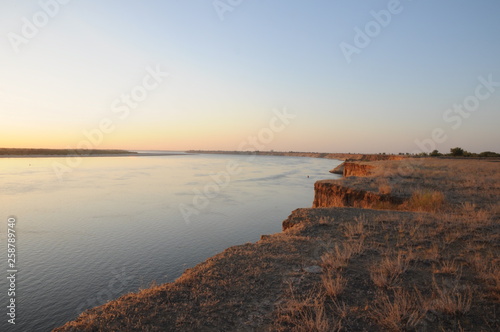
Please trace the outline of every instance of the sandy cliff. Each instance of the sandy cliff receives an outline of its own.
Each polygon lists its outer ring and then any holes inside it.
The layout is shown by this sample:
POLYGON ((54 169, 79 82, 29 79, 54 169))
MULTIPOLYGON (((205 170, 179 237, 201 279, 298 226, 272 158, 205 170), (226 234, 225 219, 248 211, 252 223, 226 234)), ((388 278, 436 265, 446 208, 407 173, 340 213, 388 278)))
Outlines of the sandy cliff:
POLYGON ((371 165, 357 163, 349 162, 344 162, 343 175, 344 177, 357 176, 368 176, 375 167, 371 165))
POLYGON ((373 154, 369 155, 365 154, 361 154, 357 155, 350 155, 345 159, 337 158, 345 161, 330 171, 330 173, 339 174, 346 176, 365 176, 369 174, 368 172, 361 174, 356 168, 362 168, 371 169, 374 168, 370 165, 364 165, 356 163, 353 163, 353 161, 357 162, 364 161, 372 161, 395 160, 401 160, 407 157, 398 155, 385 155, 373 154), (347 165, 348 170, 347 174, 343 172, 347 165))
POLYGON ((315 195, 312 208, 325 207, 358 207, 360 208, 375 207, 383 208, 384 206, 395 205, 399 205, 403 203, 403 199, 387 194, 381 194, 365 190, 351 188, 343 185, 335 180, 325 180, 316 182, 314 186, 315 190, 315 195))

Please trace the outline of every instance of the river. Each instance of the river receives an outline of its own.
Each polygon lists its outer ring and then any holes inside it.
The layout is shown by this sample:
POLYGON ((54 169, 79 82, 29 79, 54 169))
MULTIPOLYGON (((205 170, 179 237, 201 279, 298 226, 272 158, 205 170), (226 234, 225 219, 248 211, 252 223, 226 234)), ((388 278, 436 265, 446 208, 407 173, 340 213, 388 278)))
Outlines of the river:
POLYGON ((281 232, 281 223, 295 208, 311 206, 313 199, 313 185, 316 180, 338 177, 328 172, 341 161, 311 158, 265 156, 181 154, 162 156, 97 157, 82 159, 81 163, 68 163, 67 158, 0 158, 0 218, 4 220, 0 230, 3 254, 0 298, 4 312, 0 324, 0 331, 47 331, 77 317, 84 309, 102 304, 121 295, 147 287, 153 282, 160 283, 174 281, 187 268, 195 265, 230 246, 259 240, 260 235, 281 232), (14 297, 7 293, 10 285, 7 261, 8 217, 15 218, 15 285, 14 297), (15 325, 8 323, 7 306, 11 298, 15 299, 15 325), (68 167, 59 179, 55 170, 61 165, 68 167))

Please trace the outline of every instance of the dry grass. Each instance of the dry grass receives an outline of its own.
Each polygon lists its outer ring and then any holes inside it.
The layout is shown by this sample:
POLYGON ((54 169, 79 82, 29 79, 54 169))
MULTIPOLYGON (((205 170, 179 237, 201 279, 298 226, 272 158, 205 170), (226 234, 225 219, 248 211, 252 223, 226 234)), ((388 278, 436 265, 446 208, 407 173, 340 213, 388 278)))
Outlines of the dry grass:
POLYGON ((438 243, 432 243, 429 247, 424 249, 420 252, 418 256, 421 260, 428 261, 438 261, 441 256, 441 252, 440 247, 438 243))
POLYGON ((357 237, 359 238, 349 240, 344 242, 340 245, 337 243, 335 244, 333 249, 329 250, 321 256, 321 260, 320 264, 326 271, 339 270, 347 266, 348 262, 353 256, 361 254, 365 249, 365 237, 363 236, 357 237))
POLYGON ((350 246, 342 246, 342 247, 335 243, 335 247, 330 251, 322 255, 321 259, 321 263, 324 269, 328 270, 336 270, 341 269, 347 265, 349 260, 354 253, 350 246))
POLYGON ((437 283, 435 278, 433 278, 433 283, 435 292, 434 294, 434 298, 430 305, 434 310, 453 315, 463 314, 467 313, 471 309, 472 301, 472 288, 467 285, 461 287, 461 289, 456 285, 450 288, 444 287, 440 287, 437 283))
MULTIPOLYGON (((500 196, 500 181, 499 162, 476 160, 418 159, 409 158, 398 162, 371 162, 370 164, 376 167, 373 171, 369 182, 362 179, 347 178, 342 180, 342 183, 349 187, 381 193, 380 187, 384 188, 390 182, 391 195, 402 197, 409 200, 413 194, 418 192, 422 193, 435 191, 444 193, 446 205, 459 205, 465 201, 476 205, 480 208, 490 207, 493 198, 500 196)), ((429 209, 428 203, 424 202, 425 209, 429 209)), ((498 203, 494 209, 498 215, 498 203)), ((423 202, 417 202, 417 207, 423 202)))
POLYGON ((449 245, 458 240, 462 237, 468 234, 469 231, 465 228, 454 227, 450 227, 448 231, 444 233, 442 240, 446 245, 449 245))
POLYGON ((329 271, 322 275, 322 280, 323 286, 327 295, 333 298, 338 297, 344 290, 347 284, 347 279, 345 278, 339 273, 329 271))
POLYGON ((500 215, 500 204, 496 203, 497 204, 490 204, 488 207, 488 208, 490 215, 500 215))
POLYGON ((379 293, 377 296, 370 313, 371 318, 379 325, 385 329, 393 331, 399 331, 403 330, 414 329, 424 317, 426 310, 419 295, 411 293, 401 289, 396 289, 392 298, 385 293, 379 293))
POLYGON ((294 328, 290 331, 305 332, 313 331, 318 332, 328 332, 332 331, 331 325, 325 313, 325 308, 323 304, 323 300, 319 298, 315 298, 311 305, 304 305, 299 312, 299 317, 294 323, 294 328))
POLYGON ((341 331, 342 327, 342 319, 331 315, 332 310, 327 310, 325 302, 324 294, 313 290, 302 296, 298 295, 291 285, 286 300, 279 305, 272 331, 283 331, 306 332, 312 331, 317 332, 341 331), (331 314, 327 314, 327 311, 331 314))
POLYGON ((359 237, 364 235, 366 222, 366 221, 362 219, 352 223, 344 223, 342 224, 343 228, 343 234, 348 238, 354 238, 359 237))
POLYGON ((351 251, 351 256, 356 255, 361 255, 366 249, 365 245, 365 241, 366 237, 363 235, 356 239, 349 239, 346 243, 345 241, 344 246, 350 253, 351 251))
POLYGON ((331 222, 327 219, 329 218, 323 217, 322 216, 319 220, 319 224, 322 225, 327 225, 331 222))
POLYGON ((436 212, 442 209, 444 205, 445 199, 444 194, 439 191, 423 190, 419 190, 414 192, 409 200, 406 205, 408 209, 415 211, 436 212))
POLYGON ((446 260, 441 262, 440 261, 439 267, 435 267, 433 271, 433 273, 440 274, 456 274, 460 272, 461 266, 454 260, 446 260))
POLYGON ((408 269, 409 265, 408 259, 400 252, 397 255, 384 257, 381 261, 373 265, 370 269, 370 277, 374 284, 378 287, 389 287, 394 285, 397 281, 400 276, 408 269))
POLYGON ((400 207, 384 202, 358 202, 353 205, 369 208, 389 208, 425 212, 408 219, 384 217, 351 221, 338 224, 338 230, 345 240, 338 243, 322 257, 322 264, 325 269, 321 282, 325 291, 334 301, 348 299, 352 307, 344 312, 346 330, 371 329, 365 318, 369 317, 383 330, 462 330, 481 329, 495 331, 500 329, 495 309, 500 299, 500 275, 498 253, 500 238, 498 232, 500 185, 499 163, 488 163, 453 161, 453 171, 448 167, 449 161, 435 160, 421 160, 403 169, 412 171, 401 177, 399 168, 385 169, 380 179, 353 178, 343 179, 344 183, 362 190, 368 189, 383 195, 399 195, 407 200, 400 207), (368 275, 372 286, 352 278, 359 275, 364 270, 362 280, 368 275), (354 299, 354 293, 361 288, 366 289, 365 296, 354 299), (469 284, 470 280, 482 280, 473 291, 469 284), (467 257, 468 265, 462 265, 463 257, 467 257), (364 329, 357 325, 360 320, 364 322, 364 329), (354 242, 361 249, 355 250, 354 242), (367 257, 365 266, 362 257, 367 257))
POLYGON ((500 302, 500 258, 495 256, 491 254, 487 255, 482 255, 476 252, 475 254, 468 258, 469 264, 473 267, 477 274, 479 278, 483 280, 490 292, 488 296, 500 302))

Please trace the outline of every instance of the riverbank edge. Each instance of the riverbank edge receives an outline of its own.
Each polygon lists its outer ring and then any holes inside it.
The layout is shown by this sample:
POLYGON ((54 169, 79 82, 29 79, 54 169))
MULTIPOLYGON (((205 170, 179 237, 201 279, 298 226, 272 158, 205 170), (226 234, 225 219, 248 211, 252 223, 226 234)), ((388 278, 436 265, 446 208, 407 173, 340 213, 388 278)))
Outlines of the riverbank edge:
MULTIPOLYGON (((123 301, 130 302, 141 301, 145 303, 151 301, 142 298, 170 292, 175 293, 177 286, 189 289, 193 288, 194 284, 203 285, 203 275, 213 275, 217 270, 221 270, 220 265, 235 264, 239 266, 238 270, 242 270, 244 274, 252 274, 247 269, 260 263, 251 259, 251 257, 258 258, 266 255, 269 251, 268 246, 275 246, 284 251, 289 251, 287 259, 294 261, 301 260, 301 264, 286 262, 279 260, 274 261, 273 272, 267 274, 278 276, 288 275, 290 271, 303 271, 316 266, 317 257, 310 257, 306 258, 300 253, 305 250, 311 252, 318 251, 319 244, 314 241, 300 241, 290 244, 288 237, 300 236, 301 228, 296 226, 308 227, 321 224, 321 220, 326 217, 339 221, 357 218, 361 216, 374 216, 407 213, 398 211, 381 211, 347 207, 343 208, 315 207, 313 202, 312 208, 299 208, 292 211, 288 218, 282 221, 282 231, 274 234, 262 235, 260 241, 232 246, 186 270, 175 281, 124 295, 103 305, 86 310, 75 320, 53 330, 54 332, 67 331, 80 331, 79 327, 85 326, 89 316, 94 318, 99 311, 101 316, 105 315, 108 305, 113 307, 123 301), (248 263, 232 262, 243 256, 252 261, 248 263)), ((255 326, 246 321, 232 322, 237 330, 242 326, 257 331, 263 327, 270 328, 269 316, 274 308, 274 300, 280 296, 284 282, 282 278, 278 277, 279 281, 272 281, 278 285, 274 292, 268 289, 261 294, 250 294, 249 298, 256 300, 260 303, 254 306, 255 314, 260 317, 255 326), (264 302, 269 303, 263 310, 259 308, 264 297, 264 302)), ((354 160, 347 165, 362 165, 366 161, 381 160, 376 158, 382 156, 382 160, 390 160, 381 155, 327 154, 329 157, 319 156, 324 154, 301 153, 285 154, 260 153, 256 155, 268 155, 294 157, 308 157, 343 160, 342 166, 348 160, 354 160), (357 160, 349 158, 354 156, 361 158, 357 160)), ((219 280, 227 279, 230 274, 219 273, 219 280)), ((199 151, 186 151, 187 153, 212 154, 199 151)), ((244 154, 228 152, 223 153, 213 152, 213 154, 244 154)), ((214 324, 213 329, 218 330, 220 324, 214 324)), ((198 326, 195 330, 208 328, 206 326, 198 326)), ((81 331, 88 331, 84 327, 81 331)), ((215 302, 221 299, 214 299, 215 302)), ((245 285, 244 290, 249 285, 245 285)))

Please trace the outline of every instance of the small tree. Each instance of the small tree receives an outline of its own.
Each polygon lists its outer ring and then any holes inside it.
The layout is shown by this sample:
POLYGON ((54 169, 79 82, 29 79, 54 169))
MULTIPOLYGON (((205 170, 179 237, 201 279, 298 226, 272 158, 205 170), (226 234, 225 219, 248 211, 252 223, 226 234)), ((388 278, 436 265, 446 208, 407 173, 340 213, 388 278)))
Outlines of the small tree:
POLYGON ((458 147, 454 147, 456 148, 451 148, 450 151, 451 156, 455 156, 456 157, 460 156, 464 156, 464 152, 465 152, 462 148, 458 147))
POLYGON ((435 157, 440 156, 443 154, 439 153, 440 152, 436 149, 434 150, 430 153, 430 156, 435 157))

